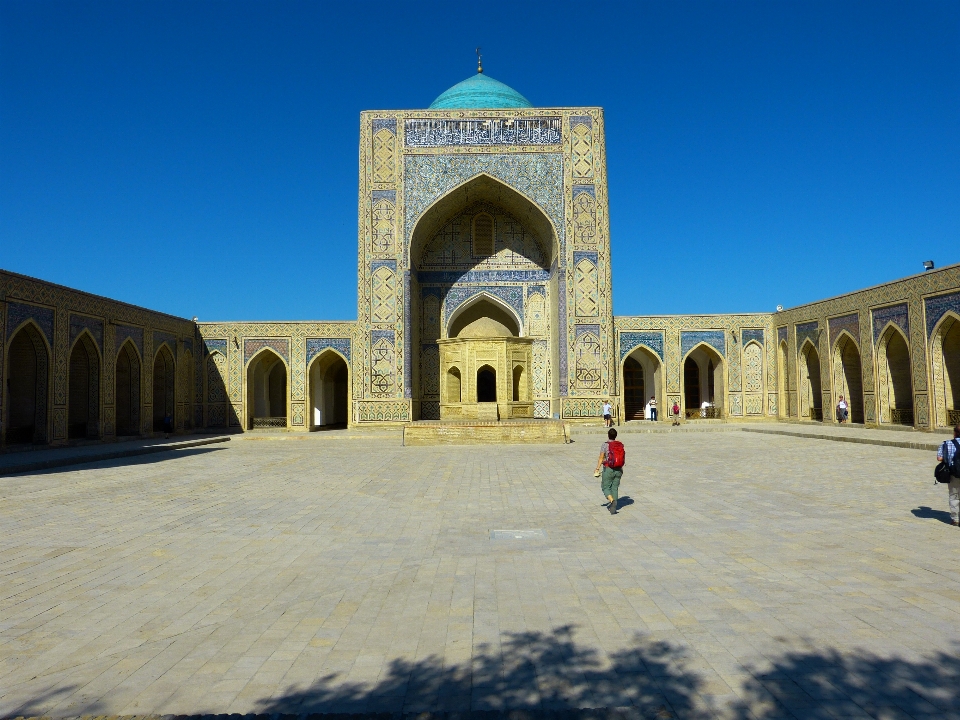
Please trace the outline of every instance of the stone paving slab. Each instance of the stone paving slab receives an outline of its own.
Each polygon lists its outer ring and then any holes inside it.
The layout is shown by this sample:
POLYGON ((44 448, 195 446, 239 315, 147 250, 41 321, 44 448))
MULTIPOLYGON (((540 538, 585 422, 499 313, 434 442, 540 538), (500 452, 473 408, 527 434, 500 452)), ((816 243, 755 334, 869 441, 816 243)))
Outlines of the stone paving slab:
POLYGON ((385 713, 450 718, 506 717, 505 711, 525 711, 532 718, 562 718, 570 710, 629 708, 630 717, 701 718, 958 717, 960 686, 960 532, 946 522, 946 492, 929 478, 934 460, 919 451, 739 432, 629 436, 619 515, 607 513, 592 473, 599 445, 587 436, 570 445, 406 448, 385 439, 232 442, 186 452, 119 459, 0 480, 0 717, 146 715, 385 713), (494 530, 522 531, 519 538, 490 536, 494 530))

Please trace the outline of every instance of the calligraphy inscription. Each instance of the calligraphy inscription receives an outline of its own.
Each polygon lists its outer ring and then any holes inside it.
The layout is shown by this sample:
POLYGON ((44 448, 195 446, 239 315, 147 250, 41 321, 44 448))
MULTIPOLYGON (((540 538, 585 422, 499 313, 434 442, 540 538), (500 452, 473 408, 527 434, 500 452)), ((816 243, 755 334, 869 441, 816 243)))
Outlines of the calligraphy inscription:
POLYGON ((407 147, 437 147, 471 145, 480 146, 505 145, 549 145, 561 143, 561 117, 541 117, 536 118, 433 120, 409 119, 405 121, 405 143, 407 147))

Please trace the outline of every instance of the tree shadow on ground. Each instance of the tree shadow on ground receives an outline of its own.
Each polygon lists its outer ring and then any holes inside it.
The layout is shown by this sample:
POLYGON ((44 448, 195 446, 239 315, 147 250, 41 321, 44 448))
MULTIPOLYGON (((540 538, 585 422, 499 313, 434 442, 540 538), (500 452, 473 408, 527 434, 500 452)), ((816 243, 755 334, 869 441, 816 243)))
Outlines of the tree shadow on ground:
POLYGON ((935 510, 926 506, 920 506, 917 508, 910 511, 915 517, 923 519, 935 519, 947 524, 951 524, 952 520, 949 512, 945 511, 935 510))
POLYGON ((789 652, 763 670, 748 668, 750 679, 743 685, 743 700, 734 710, 733 717, 766 720, 785 717, 808 718, 868 717, 873 718, 960 718, 960 652, 937 652, 917 661, 894 657, 883 657, 870 653, 845 654, 832 650, 789 652))
POLYGON ((415 661, 393 660, 375 682, 348 681, 332 673, 305 689, 289 688, 285 693, 259 702, 257 712, 305 715, 312 713, 451 713, 527 711, 516 718, 563 718, 557 713, 577 710, 569 718, 595 718, 599 711, 644 718, 765 720, 850 717, 960 717, 960 653, 938 653, 916 661, 865 653, 847 654, 832 650, 789 652, 758 667, 743 667, 738 676, 745 679, 725 693, 693 668, 694 651, 637 635, 631 648, 604 658, 597 650, 575 643, 571 625, 545 633, 532 632, 508 634, 499 646, 482 646, 461 663, 448 664, 436 656, 415 661))
POLYGON ((582 708, 634 707, 649 717, 707 717, 696 708, 695 697, 701 681, 684 667, 687 651, 663 642, 653 642, 638 636, 632 648, 615 654, 606 661, 596 649, 578 644, 573 639, 573 626, 564 626, 547 633, 530 632, 506 634, 499 645, 481 645, 461 663, 446 663, 437 655, 418 660, 394 659, 375 683, 347 681, 335 674, 326 675, 306 689, 290 688, 281 695, 261 701, 256 712, 268 714, 503 711, 508 710, 554 711, 582 708))

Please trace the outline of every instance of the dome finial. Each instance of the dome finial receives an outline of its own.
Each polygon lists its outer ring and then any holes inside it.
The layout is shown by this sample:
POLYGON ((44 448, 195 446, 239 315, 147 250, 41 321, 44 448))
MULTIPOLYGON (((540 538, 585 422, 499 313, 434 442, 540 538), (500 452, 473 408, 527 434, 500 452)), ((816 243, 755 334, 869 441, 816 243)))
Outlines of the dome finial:
POLYGON ((476 52, 478 59, 478 73, 483 74, 482 63, 481 49, 479 46, 476 48, 476 52))

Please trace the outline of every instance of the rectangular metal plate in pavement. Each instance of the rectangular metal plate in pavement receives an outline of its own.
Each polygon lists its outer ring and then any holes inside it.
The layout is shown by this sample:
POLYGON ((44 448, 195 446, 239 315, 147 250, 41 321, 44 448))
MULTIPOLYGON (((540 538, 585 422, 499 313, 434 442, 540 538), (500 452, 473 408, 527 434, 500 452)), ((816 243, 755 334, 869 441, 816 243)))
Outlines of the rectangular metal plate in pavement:
POLYGON ((490 535, 491 540, 543 540, 547 537, 545 531, 541 529, 535 529, 531 530, 491 530, 490 535))

